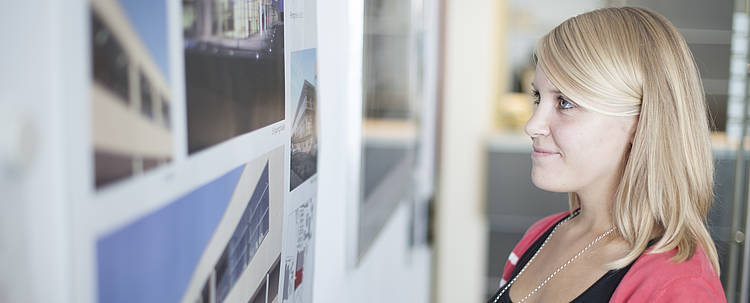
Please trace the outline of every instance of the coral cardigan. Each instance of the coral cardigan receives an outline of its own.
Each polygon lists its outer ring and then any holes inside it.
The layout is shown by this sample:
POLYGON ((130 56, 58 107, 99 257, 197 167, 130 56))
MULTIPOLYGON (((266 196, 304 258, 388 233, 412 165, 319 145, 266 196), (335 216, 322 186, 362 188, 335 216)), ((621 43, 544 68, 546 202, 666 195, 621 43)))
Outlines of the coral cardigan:
MULTIPOLYGON (((722 286, 718 277, 702 249, 698 247, 692 258, 680 263, 675 263, 668 260, 676 253, 676 249, 664 253, 650 254, 646 251, 637 259, 618 285, 609 302, 727 302, 722 286)), ((510 278, 518 260, 531 245, 553 225, 566 216, 570 212, 563 212, 545 218, 537 222, 528 229, 522 238, 512 251, 506 263, 500 285, 503 286, 510 278)))

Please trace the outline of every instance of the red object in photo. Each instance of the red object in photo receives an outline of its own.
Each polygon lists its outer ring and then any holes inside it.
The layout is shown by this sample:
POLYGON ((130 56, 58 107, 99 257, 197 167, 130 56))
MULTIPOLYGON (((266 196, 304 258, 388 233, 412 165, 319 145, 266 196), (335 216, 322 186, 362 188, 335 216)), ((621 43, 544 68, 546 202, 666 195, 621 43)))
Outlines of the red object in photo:
POLYGON ((296 292, 296 290, 302 282, 303 274, 303 268, 298 268, 295 274, 295 284, 294 288, 296 292))

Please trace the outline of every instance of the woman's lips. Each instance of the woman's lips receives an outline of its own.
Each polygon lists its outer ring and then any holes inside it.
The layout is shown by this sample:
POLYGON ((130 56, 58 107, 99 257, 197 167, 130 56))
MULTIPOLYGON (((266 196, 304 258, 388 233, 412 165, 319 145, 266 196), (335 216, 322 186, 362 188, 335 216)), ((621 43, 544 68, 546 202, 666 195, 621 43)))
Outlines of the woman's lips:
POLYGON ((561 154, 558 152, 556 152, 552 150, 539 147, 535 146, 533 146, 532 156, 533 158, 537 158, 554 156, 558 156, 561 154))

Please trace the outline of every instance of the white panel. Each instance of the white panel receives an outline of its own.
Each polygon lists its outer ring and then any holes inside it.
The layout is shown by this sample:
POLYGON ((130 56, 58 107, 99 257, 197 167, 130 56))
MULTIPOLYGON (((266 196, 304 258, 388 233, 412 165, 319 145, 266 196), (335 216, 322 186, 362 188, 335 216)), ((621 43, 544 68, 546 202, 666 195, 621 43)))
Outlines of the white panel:
POLYGON ((0 137, 0 145, 7 148, 0 155, 0 216, 0 282, 0 302, 70 302, 70 284, 67 275, 68 265, 68 211, 65 196, 63 178, 65 148, 63 114, 65 110, 64 88, 60 80, 63 73, 60 62, 67 50, 58 48, 62 40, 60 36, 60 9, 63 4, 56 1, 21 1, 6 3, 0 15, 0 26, 6 29, 0 34, 4 47, 0 53, 0 109, 4 114, 3 123, 13 123, 13 126, 1 125, 7 132, 0 137))
POLYGON ((487 241, 487 219, 484 211, 486 164, 486 139, 491 126, 491 109, 502 88, 497 83, 504 83, 500 73, 504 49, 501 42, 504 38, 501 20, 506 20, 504 1, 480 0, 450 0, 446 2, 445 66, 443 94, 441 158, 436 210, 438 228, 435 232, 437 257, 436 266, 436 302, 481 302, 485 300, 485 285, 487 241))
POLYGON ((409 204, 402 204, 390 219, 361 262, 356 263, 357 208, 359 197, 359 179, 361 135, 363 0, 318 1, 318 13, 320 108, 320 139, 322 143, 319 155, 319 186, 316 229, 315 278, 312 302, 386 302, 423 303, 430 302, 431 251, 423 246, 413 249, 408 247, 409 204))

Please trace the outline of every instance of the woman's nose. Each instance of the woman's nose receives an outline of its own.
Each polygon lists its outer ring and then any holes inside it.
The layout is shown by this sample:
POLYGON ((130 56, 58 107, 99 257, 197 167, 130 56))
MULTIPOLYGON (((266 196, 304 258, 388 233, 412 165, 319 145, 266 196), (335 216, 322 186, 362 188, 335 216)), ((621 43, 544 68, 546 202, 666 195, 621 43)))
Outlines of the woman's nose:
POLYGON ((537 109, 529 119, 525 125, 524 130, 526 134, 533 138, 543 136, 549 135, 549 123, 548 119, 549 115, 544 113, 544 112, 541 108, 537 108, 537 109))

